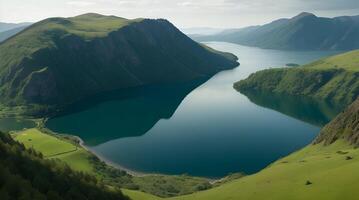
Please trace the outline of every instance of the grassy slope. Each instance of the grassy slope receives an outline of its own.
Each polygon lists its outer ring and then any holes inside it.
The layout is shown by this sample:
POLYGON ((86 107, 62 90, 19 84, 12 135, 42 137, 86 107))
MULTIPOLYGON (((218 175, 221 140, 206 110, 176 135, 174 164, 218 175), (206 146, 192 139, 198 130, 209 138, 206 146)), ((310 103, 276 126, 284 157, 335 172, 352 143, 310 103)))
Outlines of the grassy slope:
POLYGON ((38 151, 42 153, 46 158, 56 158, 61 160, 67 163, 71 167, 76 170, 90 173, 95 174, 91 165, 91 164, 87 158, 91 155, 86 151, 84 149, 80 148, 75 145, 68 142, 41 132, 37 129, 33 128, 35 129, 30 129, 20 132, 15 135, 15 140, 16 140, 24 144, 28 148, 33 148, 38 151))
POLYGON ((291 95, 303 95, 331 101, 343 105, 348 105, 355 100, 359 93, 359 50, 357 50, 320 60, 301 67, 289 68, 269 69, 257 72, 251 75, 246 79, 238 82, 234 84, 234 88, 244 93, 250 91, 262 91, 278 93, 285 93, 291 95))
MULTIPOLYGON (((251 199, 255 200, 272 199, 324 199, 328 200, 333 199, 355 199, 359 195, 359 191, 356 189, 359 182, 359 174, 355 173, 359 167, 359 150, 354 148, 343 141, 338 141, 334 144, 329 146, 323 146, 322 144, 314 145, 310 145, 303 149, 284 158, 279 160, 260 172, 256 174, 239 179, 207 191, 200 192, 185 196, 176 197, 171 199, 186 200, 218 200, 251 199), (313 183, 310 185, 306 185, 307 180, 313 183), (347 161, 346 156, 354 158, 347 161)), ((143 193, 125 190, 124 193, 136 200, 144 200, 161 199, 151 196, 147 196, 143 193)))
MULTIPOLYGON (((45 158, 54 159, 59 159, 69 165, 73 170, 85 172, 89 173, 99 178, 108 180, 109 176, 118 176, 98 171, 94 163, 90 161, 91 154, 81 147, 74 144, 69 140, 53 136, 46 134, 35 128, 13 134, 14 139, 24 144, 28 148, 33 148, 43 154, 45 158)), ((138 177, 134 176, 130 178, 133 183, 139 187, 139 190, 165 197, 181 195, 192 193, 201 190, 207 189, 211 186, 207 180, 203 178, 192 177, 183 175, 177 176, 155 175, 147 175, 138 177)), ((105 182, 110 185, 117 181, 123 181, 125 177, 112 177, 115 178, 105 182)), ((142 194, 142 192, 137 191, 133 191, 132 194, 142 194)), ((144 197, 149 194, 143 193, 144 197)))
POLYGON ((23 31, 0 44, 1 57, 5 59, 0 60, 0 65, 2 66, 9 62, 12 63, 20 62, 24 56, 28 55, 42 48, 48 47, 49 48, 54 47, 54 44, 52 43, 50 38, 54 36, 54 34, 66 35, 71 33, 85 38, 104 37, 110 32, 120 28, 132 21, 123 18, 115 17, 100 16, 95 14, 86 14, 72 18, 50 18, 39 22, 32 25, 23 31), (17 51, 10 51, 8 56, 8 51, 1 51, 8 48, 15 49, 17 51), (49 34, 48 30, 57 30, 50 34, 49 34), (33 38, 30 41, 29 38, 33 38))
POLYGON ((132 200, 158 200, 165 199, 154 195, 153 195, 139 191, 130 190, 126 189, 122 189, 122 191, 125 195, 129 196, 132 200))
POLYGON ((209 199, 209 197, 213 199, 254 199, 282 199, 337 199, 339 195, 342 199, 353 199, 352 195, 356 196, 359 192, 355 189, 359 182, 359 175, 351 173, 359 168, 359 163, 357 159, 349 160, 345 160, 346 155, 335 153, 339 150, 350 152, 346 154, 355 157, 359 156, 359 150, 353 150, 352 147, 339 143, 329 147, 323 147, 322 145, 310 146, 302 150, 276 162, 270 167, 255 175, 244 178, 209 192, 199 193, 195 196, 181 199, 209 199), (307 180, 313 183, 312 185, 306 185, 307 180))
POLYGON ((324 59, 305 65, 302 67, 313 69, 321 69, 319 70, 336 68, 343 69, 349 71, 358 72, 359 70, 359 50, 355 50, 342 54, 341 54, 324 59))

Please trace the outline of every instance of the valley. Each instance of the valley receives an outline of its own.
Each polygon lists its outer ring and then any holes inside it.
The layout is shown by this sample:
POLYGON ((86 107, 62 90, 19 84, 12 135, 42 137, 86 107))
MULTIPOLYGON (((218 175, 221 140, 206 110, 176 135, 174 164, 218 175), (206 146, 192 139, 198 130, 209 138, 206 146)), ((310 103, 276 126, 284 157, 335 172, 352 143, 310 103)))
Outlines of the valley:
POLYGON ((236 29, 214 28, 181 28, 189 32, 206 34, 186 35, 167 19, 126 18, 89 12, 72 17, 52 17, 33 23, 0 23, 0 197, 5 200, 20 199, 58 200, 107 199, 130 200, 227 200, 238 199, 259 200, 310 199, 317 200, 356 199, 359 176, 356 172, 359 166, 359 42, 359 16, 319 17, 306 11, 290 18, 282 18, 267 24, 236 29))
MULTIPOLYGON (((257 172, 279 158, 303 147, 313 140, 321 127, 332 119, 340 111, 328 106, 324 108, 321 104, 303 100, 300 108, 296 102, 288 102, 287 108, 299 108, 292 112, 307 117, 312 117, 312 121, 298 120, 284 114, 258 106, 232 88, 233 82, 246 77, 251 73, 261 69, 273 66, 283 66, 287 63, 292 62, 305 64, 327 55, 331 55, 336 52, 293 52, 269 50, 264 50, 227 43, 215 42, 205 44, 215 49, 233 52, 241 60, 241 66, 233 70, 223 71, 208 80, 162 86, 155 86, 143 88, 138 91, 121 91, 110 96, 115 98, 103 98, 96 104, 92 100, 79 103, 85 107, 76 105, 66 113, 48 120, 45 125, 54 132, 76 135, 80 137, 91 151, 115 164, 139 173, 184 174, 217 179, 226 176, 231 173, 242 172, 246 174, 251 174, 257 172), (306 108, 314 110, 310 113, 299 113, 306 108), (202 98, 209 95, 213 98, 202 98), (89 125, 83 127, 84 122, 89 125), (321 125, 314 121, 319 120, 321 125), (258 137, 266 139, 258 140, 258 137)), ((275 105, 278 101, 268 101, 268 104, 275 105)))

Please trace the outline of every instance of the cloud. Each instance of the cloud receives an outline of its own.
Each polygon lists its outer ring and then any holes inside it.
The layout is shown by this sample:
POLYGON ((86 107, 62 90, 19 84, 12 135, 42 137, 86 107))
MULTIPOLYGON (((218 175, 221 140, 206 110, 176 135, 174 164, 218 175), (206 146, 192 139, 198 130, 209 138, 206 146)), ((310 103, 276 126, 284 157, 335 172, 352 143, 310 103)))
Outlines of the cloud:
POLYGON ((84 7, 89 6, 96 4, 95 2, 85 1, 69 1, 67 2, 66 3, 66 4, 74 6, 84 7))
POLYGON ((268 11, 273 9, 282 11, 293 10, 309 10, 324 11, 347 10, 359 9, 359 0, 278 0, 274 1, 262 0, 223 0, 227 3, 231 3, 240 7, 244 8, 248 8, 252 10, 257 10, 268 11))
POLYGON ((127 18, 136 18, 140 17, 149 18, 164 18, 168 19, 175 24, 182 27, 202 26, 225 27, 239 27, 266 23, 279 18, 289 18, 303 11, 312 12, 318 16, 331 17, 345 15, 359 15, 359 0, 64 0, 30 0, 26 1, 22 0, 0 0, 0 21, 35 21, 54 16, 73 16, 88 12, 95 12, 110 15, 115 15, 127 18), (22 12, 22 15, 17 14, 22 12))

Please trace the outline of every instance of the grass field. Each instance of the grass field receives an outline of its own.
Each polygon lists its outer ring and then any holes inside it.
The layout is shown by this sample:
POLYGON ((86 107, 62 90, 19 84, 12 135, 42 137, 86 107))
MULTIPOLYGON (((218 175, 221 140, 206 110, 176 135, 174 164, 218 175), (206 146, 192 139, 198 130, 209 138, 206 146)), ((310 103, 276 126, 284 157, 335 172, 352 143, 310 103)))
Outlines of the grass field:
POLYGON ((350 71, 358 72, 359 70, 359 50, 354 50, 356 51, 352 51, 342 54, 341 54, 323 59, 303 66, 312 69, 328 69, 339 68, 344 69, 350 71))
POLYGON ((162 200, 165 198, 163 198, 146 193, 140 191, 136 191, 132 190, 122 189, 122 192, 126 195, 130 197, 131 199, 136 200, 162 200))
POLYGON ((76 170, 85 172, 94 173, 91 165, 88 159, 87 159, 90 155, 87 151, 80 147, 78 147, 74 144, 56 137, 43 133, 34 127, 33 129, 28 129, 24 131, 15 134, 14 139, 24 144, 28 148, 33 148, 43 154, 45 158, 56 158, 61 160, 65 162, 72 168, 76 170))
MULTIPOLYGON (((232 200, 243 199, 247 200, 280 199, 293 199, 334 200, 339 198, 348 200, 355 199, 359 196, 359 190, 356 189, 359 182, 359 150, 353 148, 342 141, 339 141, 331 146, 315 145, 311 145, 289 156, 277 161, 267 168, 256 174, 239 179, 209 190, 185 196, 181 196, 169 199, 178 200, 232 200)), ((147 196, 143 193, 125 190, 124 193, 136 200, 148 200, 161 199, 151 196, 147 196)))

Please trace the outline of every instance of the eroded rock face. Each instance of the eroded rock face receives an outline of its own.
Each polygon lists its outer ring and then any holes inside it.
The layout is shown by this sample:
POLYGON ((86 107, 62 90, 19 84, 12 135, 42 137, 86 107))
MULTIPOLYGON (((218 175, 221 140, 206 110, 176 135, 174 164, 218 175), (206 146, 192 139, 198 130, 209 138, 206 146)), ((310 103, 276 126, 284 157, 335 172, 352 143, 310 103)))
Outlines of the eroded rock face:
POLYGON ((323 142, 327 145, 332 143, 339 139, 344 139, 348 141, 355 146, 359 146, 359 96, 356 101, 355 101, 344 111, 340 114, 333 120, 321 130, 320 134, 314 142, 316 144, 323 142))

